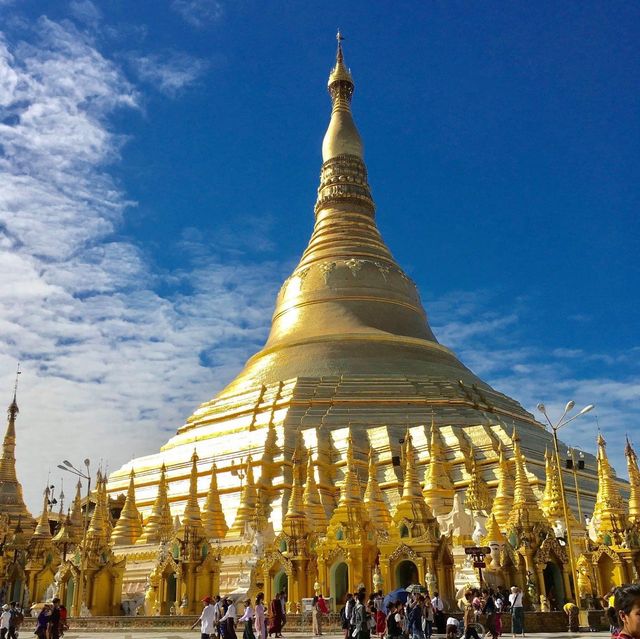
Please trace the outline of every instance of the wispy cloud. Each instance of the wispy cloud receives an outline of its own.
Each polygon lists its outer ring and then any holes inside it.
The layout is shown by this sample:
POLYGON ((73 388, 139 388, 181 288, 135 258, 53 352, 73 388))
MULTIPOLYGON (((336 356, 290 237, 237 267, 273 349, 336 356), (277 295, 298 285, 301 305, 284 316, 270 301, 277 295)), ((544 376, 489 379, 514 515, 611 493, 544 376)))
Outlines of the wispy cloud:
POLYGON ((522 301, 515 307, 504 308, 495 292, 484 290, 475 292, 454 292, 437 300, 427 301, 427 308, 431 310, 431 321, 439 340, 454 350, 464 363, 497 389, 518 400, 526 409, 540 417, 536 410, 537 402, 544 401, 551 415, 560 415, 567 401, 573 398, 579 405, 596 404, 596 410, 561 432, 566 443, 594 451, 597 428, 595 415, 610 445, 609 452, 620 476, 626 476, 626 466, 623 453, 624 434, 632 432, 640 417, 640 365, 634 349, 622 352, 592 353, 576 348, 542 346, 525 326, 527 301, 522 301))
POLYGON ((47 467, 54 469, 62 458, 102 460, 114 469, 134 455, 156 450, 200 402, 211 397, 263 341, 276 289, 282 277, 278 264, 244 264, 230 259, 223 264, 200 249, 197 264, 185 262, 180 272, 164 273, 153 265, 140 247, 116 235, 124 215, 136 212, 109 172, 109 165, 118 161, 123 139, 110 129, 110 116, 118 109, 137 109, 139 94, 115 63, 103 57, 89 38, 69 25, 42 18, 35 26, 29 43, 0 38, 0 270, 0 384, 9 392, 16 360, 24 362, 20 393, 19 468, 29 502, 38 509, 47 467))
POLYGON ((172 0, 171 5, 172 9, 178 13, 186 22, 192 26, 200 29, 219 21, 222 17, 224 12, 222 3, 217 0, 172 0))
POLYGON ((174 97, 182 91, 197 82, 209 67, 209 61, 181 52, 170 51, 162 54, 156 54, 142 55, 133 53, 128 56, 129 61, 140 81, 151 85, 161 92, 169 96, 174 97))

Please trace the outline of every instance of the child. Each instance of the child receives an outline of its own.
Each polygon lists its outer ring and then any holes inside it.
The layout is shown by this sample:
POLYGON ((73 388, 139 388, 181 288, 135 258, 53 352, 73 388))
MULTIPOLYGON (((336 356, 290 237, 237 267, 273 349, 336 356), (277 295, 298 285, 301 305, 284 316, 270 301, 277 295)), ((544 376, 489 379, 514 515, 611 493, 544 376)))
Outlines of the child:
POLYGON ((453 617, 449 617, 446 621, 446 639, 457 639, 458 633, 459 628, 457 619, 453 617))
POLYGON ((615 594, 614 605, 609 607, 608 612, 612 625, 616 626, 620 628, 619 632, 617 636, 621 639, 640 639, 640 584, 632 584, 618 589, 615 594), (614 608, 614 614, 611 613, 611 608, 614 608))

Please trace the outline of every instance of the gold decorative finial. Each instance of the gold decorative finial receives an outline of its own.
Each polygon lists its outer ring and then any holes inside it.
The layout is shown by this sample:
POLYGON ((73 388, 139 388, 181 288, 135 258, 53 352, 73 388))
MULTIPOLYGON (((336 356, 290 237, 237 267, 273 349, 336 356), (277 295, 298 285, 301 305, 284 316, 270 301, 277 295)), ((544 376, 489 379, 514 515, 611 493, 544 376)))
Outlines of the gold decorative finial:
POLYGON ((214 462, 211 468, 211 475, 210 484, 204 508, 202 512, 202 520, 205 531, 208 537, 224 538, 227 532, 228 528, 221 505, 217 482, 217 468, 214 462))
POLYGON ((135 491, 135 474, 132 467, 130 477, 128 489, 125 501, 118 520, 115 525, 111 534, 111 541, 115 546, 135 544, 138 539, 142 534, 142 527, 140 519, 140 514, 136 506, 135 491))
POLYGON ((640 519, 640 471, 638 467, 637 455, 630 442, 627 435, 626 439, 625 454, 627 458, 627 465, 629 477, 630 490, 629 501, 629 518, 632 523, 640 519))
POLYGON ((136 544, 144 544, 151 543, 156 544, 170 539, 173 533, 173 521, 168 499, 168 483, 166 477, 166 467, 164 462, 161 467, 160 477, 157 496, 152 508, 152 511, 143 529, 143 533, 137 541, 136 544))
POLYGON ((371 521, 374 528, 379 531, 388 531, 392 522, 390 512, 377 479, 377 469, 375 461, 373 448, 370 447, 369 453, 368 478, 364 496, 364 503, 369 512, 371 521))
POLYGON ((597 437, 597 463, 598 487, 593 514, 593 518, 596 524, 596 528, 599 533, 611 532, 617 527, 625 524, 626 514, 624 506, 617 483, 616 475, 609 462, 606 450, 606 442, 600 430, 597 437))

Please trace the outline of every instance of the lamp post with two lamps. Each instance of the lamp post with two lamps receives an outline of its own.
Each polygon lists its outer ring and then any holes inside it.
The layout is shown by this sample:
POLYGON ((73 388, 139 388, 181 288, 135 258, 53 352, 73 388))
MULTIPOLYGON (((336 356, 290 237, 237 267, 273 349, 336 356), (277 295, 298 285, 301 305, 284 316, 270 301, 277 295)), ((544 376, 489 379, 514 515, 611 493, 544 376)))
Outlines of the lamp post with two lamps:
MULTIPOLYGON (((551 420, 548 415, 544 404, 540 402, 537 406, 538 410, 543 414, 551 429, 553 438, 556 463, 558 469, 559 477, 560 490, 566 534, 566 543, 572 577, 571 582, 575 597, 575 601, 579 604, 579 594, 577 590, 577 575, 572 543, 570 537, 570 528, 568 512, 568 508, 561 469, 559 446, 557 431, 579 417, 594 409, 594 405, 588 405, 583 408, 576 414, 570 417, 569 414, 575 406, 575 402, 571 399, 566 405, 563 414, 555 424, 551 420)), ((571 597, 571 592, 567 594, 571 597)))
POLYGON ((89 517, 89 507, 91 488, 90 460, 87 457, 84 461, 85 471, 80 470, 71 464, 68 460, 64 460, 63 464, 59 464, 57 468, 73 474, 87 481, 87 494, 83 524, 83 530, 80 557, 80 571, 77 595, 74 593, 72 609, 72 615, 76 616, 80 615, 84 601, 84 574, 86 543, 86 539, 89 517))

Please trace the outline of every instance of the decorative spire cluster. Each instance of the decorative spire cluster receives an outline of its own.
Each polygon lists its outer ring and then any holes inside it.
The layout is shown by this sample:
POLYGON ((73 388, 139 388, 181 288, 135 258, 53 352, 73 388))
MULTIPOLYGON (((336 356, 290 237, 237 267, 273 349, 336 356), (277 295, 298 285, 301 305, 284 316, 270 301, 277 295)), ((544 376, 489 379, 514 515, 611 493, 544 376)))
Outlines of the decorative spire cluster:
POLYGON ((514 453, 515 475, 515 482, 513 502, 513 507, 509 516, 508 523, 509 527, 515 527, 522 523, 532 526, 541 522, 548 523, 538 503, 538 501, 529 482, 526 469, 524 456, 521 450, 520 437, 514 427, 512 438, 514 453))
POLYGON ((325 532, 328 524, 326 513, 323 506, 315 477, 314 463, 311 454, 308 454, 306 479, 303 496, 304 510, 312 532, 316 534, 321 534, 325 532))
POLYGON ((245 482, 242 489, 240 501, 232 527, 229 530, 228 535, 233 537, 245 535, 245 525, 252 520, 258 503, 258 496, 254 478, 252 457, 248 456, 245 463, 245 482))
POLYGON ((305 509, 303 496, 302 479, 301 475, 303 470, 303 466, 301 462, 302 453, 301 448, 301 437, 298 437, 298 441, 292 459, 292 486, 288 504, 288 508, 283 520, 283 531, 288 535, 293 538, 299 539, 305 536, 309 531, 305 509))
POLYGON ((445 514, 450 511, 455 491, 449 472, 449 465, 446 458, 446 454, 440 440, 440 435, 433 419, 432 420, 430 431, 429 462, 425 476, 425 484, 423 495, 435 515, 445 514))
MULTIPOLYGON (((471 477, 465 495, 465 507, 469 510, 477 512, 488 510, 491 504, 488 487, 481 474, 478 468, 475 456, 471 457, 471 477)), ((496 521, 493 515, 491 520, 496 521)))
POLYGON ((411 435, 407 429, 404 445, 404 476, 402 496, 392 516, 394 522, 399 526, 405 524, 410 528, 411 537, 421 537, 430 531, 434 531, 437 525, 436 520, 431 509, 424 499, 416 467, 416 454, 411 435))
MULTIPOLYGON (((547 450, 545 450, 545 468, 546 482, 540 506, 552 527, 560 520, 564 526, 564 513, 561 496, 559 470, 556 463, 555 457, 547 450)), ((581 527, 572 511, 569 507, 567 511, 569 519, 569 529, 573 530, 581 527)))

